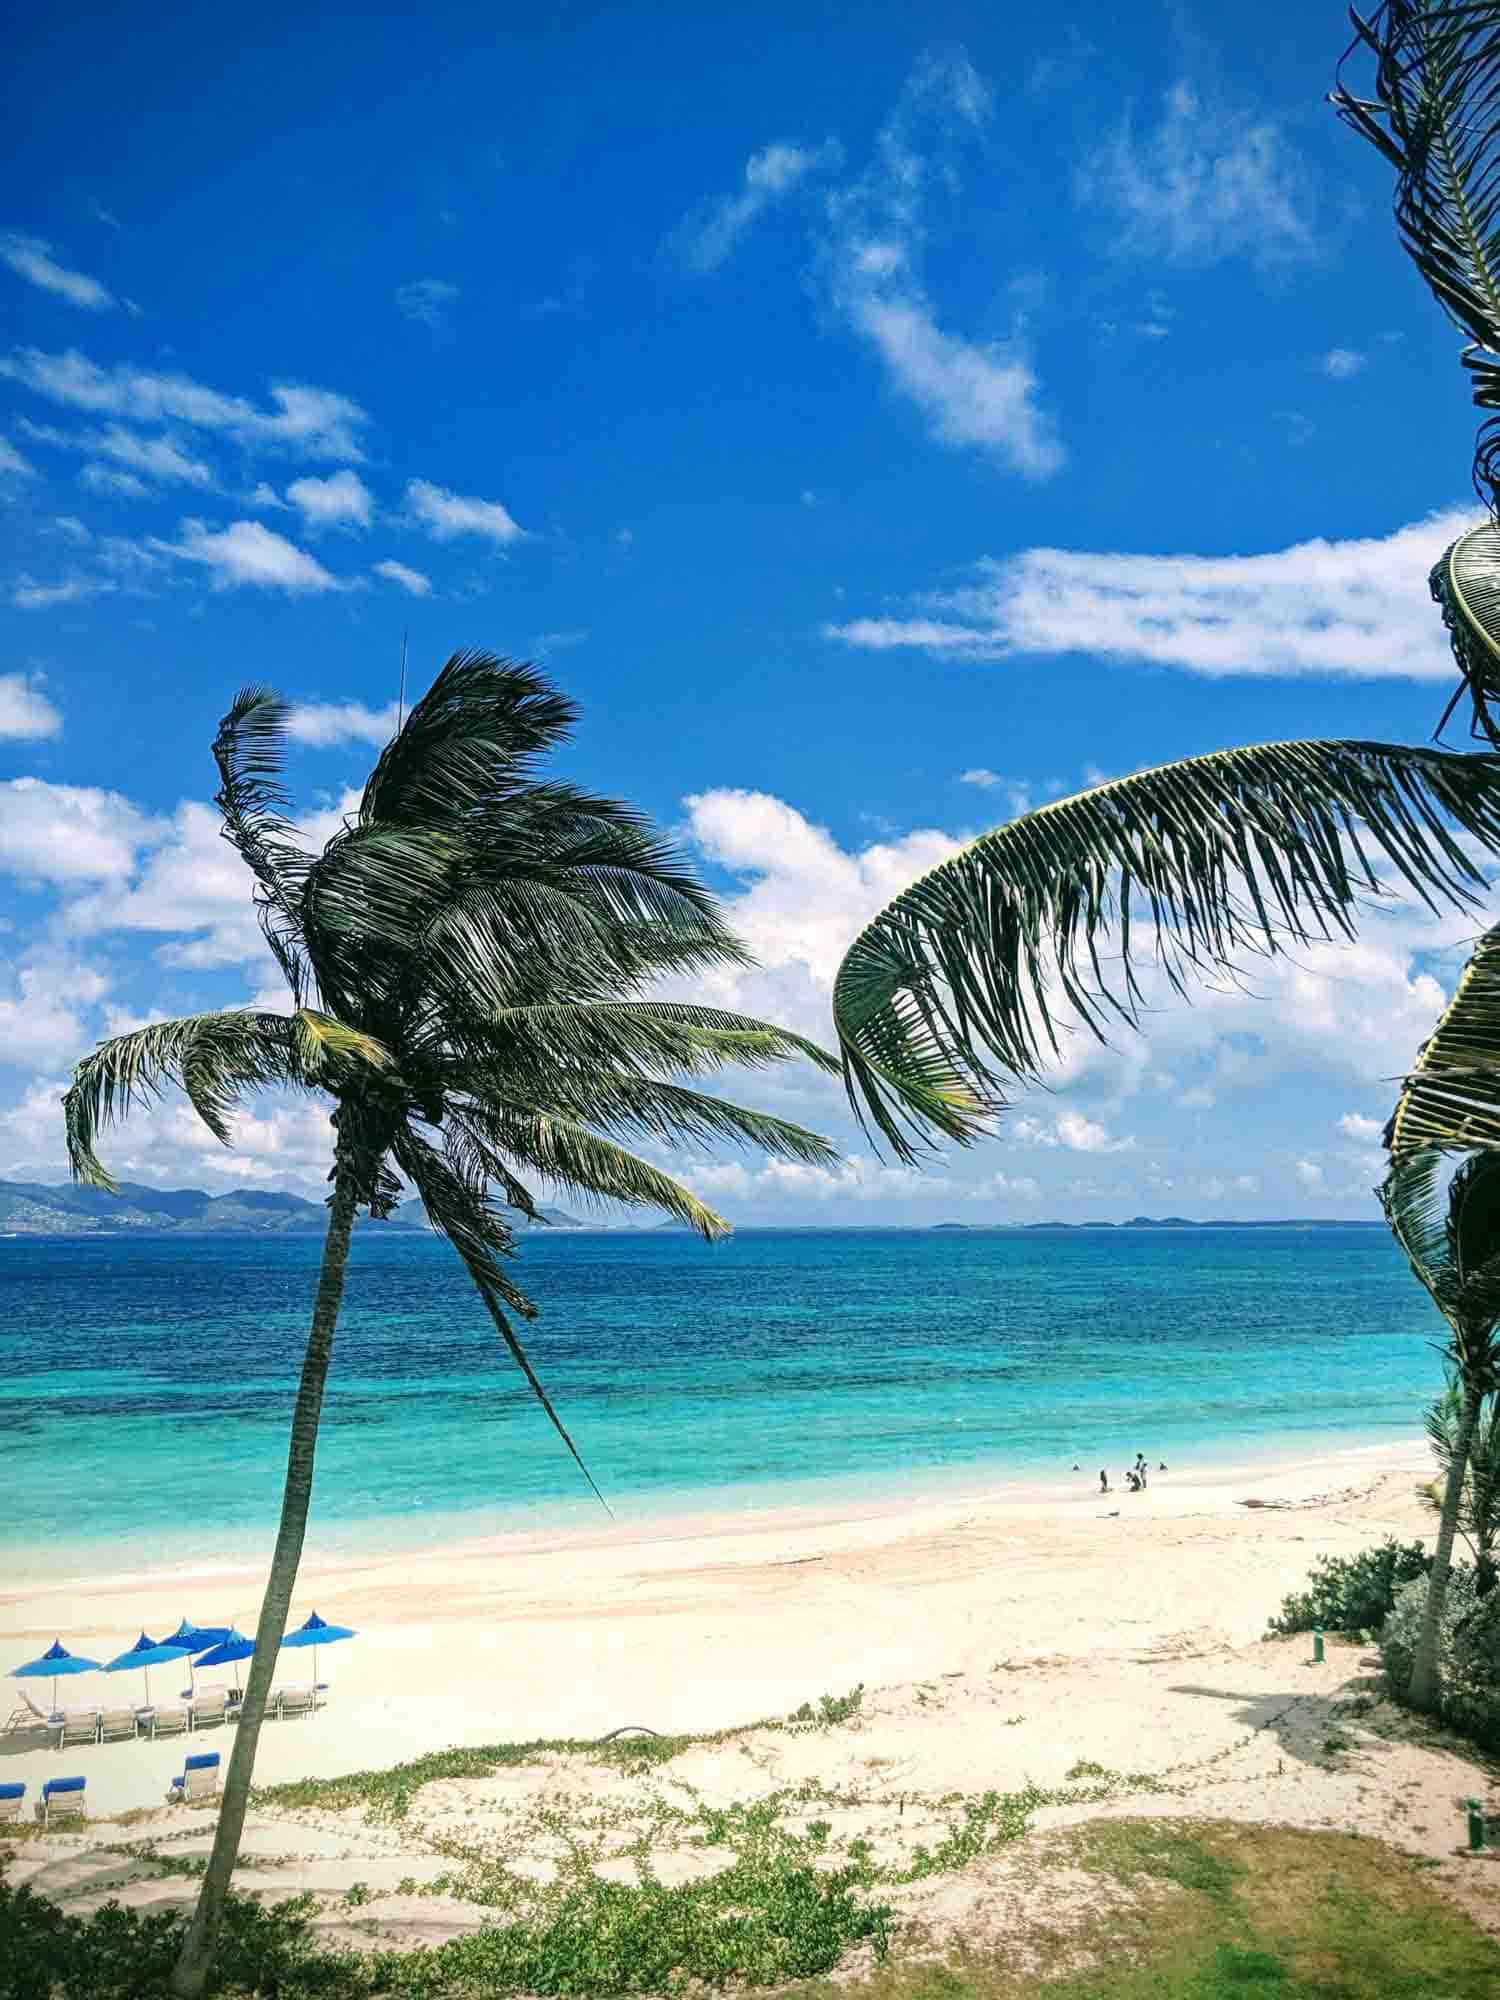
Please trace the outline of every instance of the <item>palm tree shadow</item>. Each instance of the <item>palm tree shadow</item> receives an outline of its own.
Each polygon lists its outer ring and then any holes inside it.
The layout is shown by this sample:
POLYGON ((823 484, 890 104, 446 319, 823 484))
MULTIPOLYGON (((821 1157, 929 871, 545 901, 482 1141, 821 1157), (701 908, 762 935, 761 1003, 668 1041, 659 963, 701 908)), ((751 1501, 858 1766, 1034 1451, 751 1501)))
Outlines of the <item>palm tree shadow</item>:
POLYGON ((1377 1676, 1360 1675, 1327 1692, 1260 1691, 1254 1694, 1196 1684, 1174 1684, 1169 1692, 1239 1704, 1234 1717, 1246 1730, 1271 1733, 1285 1756, 1324 1769, 1341 1754, 1356 1748, 1362 1752, 1389 1747, 1383 1735, 1363 1726, 1360 1712, 1350 1713, 1356 1703, 1373 1702, 1381 1685, 1377 1676))

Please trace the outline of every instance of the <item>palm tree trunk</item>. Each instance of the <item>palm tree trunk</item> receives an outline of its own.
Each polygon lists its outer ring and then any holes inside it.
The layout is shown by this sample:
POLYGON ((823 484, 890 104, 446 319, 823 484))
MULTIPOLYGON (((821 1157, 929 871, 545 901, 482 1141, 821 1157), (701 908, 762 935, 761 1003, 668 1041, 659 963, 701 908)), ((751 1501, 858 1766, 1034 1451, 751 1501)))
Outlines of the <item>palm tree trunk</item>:
POLYGON ((1482 1396, 1479 1386, 1466 1381, 1457 1432, 1450 1460, 1435 1554, 1429 1574, 1427 1595, 1414 1660, 1408 1699, 1414 1708, 1431 1712, 1436 1706, 1439 1679, 1438 1664, 1439 1636, 1448 1584, 1452 1553, 1466 1472, 1482 1396))
POLYGON ((239 1848, 259 1735, 300 1561, 310 1502, 320 1412, 340 1305, 356 1201, 354 1176, 346 1163, 336 1158, 333 1194, 312 1319, 294 1411, 280 1524, 256 1633, 255 1650, 225 1780, 215 1838, 195 1910, 170 1979, 170 1991, 181 2000, 196 2000, 204 1991, 215 1952, 223 1910, 239 1848))

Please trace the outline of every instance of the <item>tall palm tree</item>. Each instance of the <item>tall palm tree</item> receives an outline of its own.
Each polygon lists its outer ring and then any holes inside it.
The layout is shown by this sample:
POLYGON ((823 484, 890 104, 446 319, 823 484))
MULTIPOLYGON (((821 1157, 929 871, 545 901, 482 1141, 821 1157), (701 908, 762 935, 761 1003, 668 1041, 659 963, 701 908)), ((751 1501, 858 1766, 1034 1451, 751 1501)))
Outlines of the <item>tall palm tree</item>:
POLYGON ((1446 1154, 1438 1147, 1399 1153, 1379 1191, 1387 1220, 1418 1278, 1448 1323, 1450 1337, 1446 1357, 1458 1377, 1459 1403, 1450 1449, 1436 1545, 1414 1659, 1408 1699, 1419 1709, 1435 1708, 1439 1689, 1439 1637, 1468 1464, 1484 1400, 1500 1385, 1500 1151, 1474 1153, 1460 1165, 1445 1192, 1439 1181, 1446 1154))
POLYGON ((246 688, 223 719, 215 745, 223 832, 251 869, 261 926, 290 988, 290 1014, 238 1009, 150 1026, 105 1042, 78 1066, 64 1109, 74 1176, 111 1188, 94 1146, 101 1126, 176 1084, 220 1141, 231 1142, 230 1112, 245 1093, 277 1085, 330 1100, 333 1137, 328 1226, 291 1431, 281 1518, 211 1858, 171 1984, 181 1997, 203 1992, 241 1833, 259 1732, 302 1551, 320 1413, 356 1213, 387 1216, 409 1184, 456 1251, 507 1349, 586 1478, 587 1472, 511 1323, 537 1310, 503 1268, 514 1242, 506 1210, 535 1219, 538 1182, 585 1199, 654 1206, 714 1239, 728 1226, 681 1184, 621 1143, 736 1140, 800 1162, 832 1158, 828 1142, 797 1126, 703 1093, 693 1080, 733 1064, 762 1065, 798 1056, 831 1070, 837 1062, 802 1037, 733 1013, 650 997, 663 978, 746 958, 689 868, 632 809, 537 773, 537 760, 563 738, 576 712, 534 669, 475 652, 453 656, 375 763, 357 808, 317 855, 299 841, 280 780, 285 708, 267 689, 246 688))
MULTIPOLYGON (((1500 1580, 1495 1553, 1500 1540, 1500 1390, 1483 1397, 1469 1443, 1467 1472, 1463 1475, 1457 1521, 1458 1533, 1466 1542, 1476 1565, 1476 1595, 1486 1596, 1500 1580)), ((1453 1472, 1465 1398, 1460 1378, 1450 1368, 1444 1390, 1426 1412, 1426 1427, 1440 1476, 1428 1492, 1446 1497, 1447 1483, 1453 1472)), ((1442 1498, 1434 1498, 1435 1509, 1441 1514, 1442 1498)))

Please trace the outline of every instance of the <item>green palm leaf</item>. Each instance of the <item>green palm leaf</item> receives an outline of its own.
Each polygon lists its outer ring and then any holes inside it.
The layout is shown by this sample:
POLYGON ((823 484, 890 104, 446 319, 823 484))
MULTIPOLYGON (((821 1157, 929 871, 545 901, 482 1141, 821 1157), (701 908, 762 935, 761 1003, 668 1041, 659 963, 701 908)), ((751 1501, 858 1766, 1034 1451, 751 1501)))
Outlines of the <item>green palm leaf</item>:
POLYGON ((1207 977, 1234 972, 1248 958, 1355 932, 1358 902, 1387 888, 1374 863, 1432 907, 1471 905, 1485 881, 1457 835, 1500 848, 1500 758, 1361 742, 1292 742, 1217 752, 1120 779, 1039 809, 985 835, 914 883, 866 927, 845 956, 835 982, 833 1009, 850 1097, 857 1113, 907 1159, 934 1131, 961 1142, 976 1136, 1014 1083, 1038 1079, 1058 1052, 1062 1018, 1069 1012, 1102 1040, 1111 1020, 1136 1025, 1143 1002, 1138 969, 1149 960, 1180 995, 1207 977))
POLYGON ((307 966, 298 908, 312 858, 297 840, 281 778, 285 744, 286 704, 268 688, 252 685, 242 689, 221 721, 212 751, 222 780, 215 802, 221 811, 224 836, 235 846, 256 879, 255 899, 262 929, 299 1006, 307 994, 307 966))
POLYGON ((515 1165, 525 1166, 549 1182, 590 1202, 615 1202, 634 1207, 654 1207, 684 1222, 711 1242, 730 1233, 730 1225, 673 1178, 613 1140, 566 1116, 476 1103, 456 1110, 450 1115, 479 1135, 494 1151, 515 1165))
POLYGON ((1403 1080, 1401 1093, 1385 1133, 1385 1142, 1394 1157, 1432 1148, 1453 1152, 1500 1145, 1500 930, 1499 926, 1482 936, 1433 1032, 1420 1051, 1415 1067, 1403 1080))

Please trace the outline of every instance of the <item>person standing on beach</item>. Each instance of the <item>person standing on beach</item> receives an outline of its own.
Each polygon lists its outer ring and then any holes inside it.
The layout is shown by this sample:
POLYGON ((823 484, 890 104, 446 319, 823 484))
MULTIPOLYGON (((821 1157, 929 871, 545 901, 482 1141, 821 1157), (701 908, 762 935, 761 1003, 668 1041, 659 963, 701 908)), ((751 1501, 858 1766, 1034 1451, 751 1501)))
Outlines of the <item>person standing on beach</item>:
POLYGON ((1135 1469, 1142 1489, 1144 1490, 1147 1484, 1147 1462, 1142 1454, 1138 1452, 1135 1469))
POLYGON ((1106 1469, 1101 1469, 1099 1475, 1101 1483, 1101 1493, 1107 1494, 1110 1491, 1106 1469))

